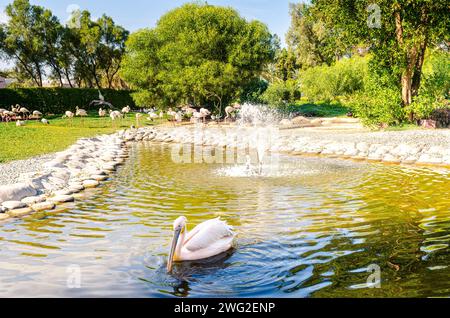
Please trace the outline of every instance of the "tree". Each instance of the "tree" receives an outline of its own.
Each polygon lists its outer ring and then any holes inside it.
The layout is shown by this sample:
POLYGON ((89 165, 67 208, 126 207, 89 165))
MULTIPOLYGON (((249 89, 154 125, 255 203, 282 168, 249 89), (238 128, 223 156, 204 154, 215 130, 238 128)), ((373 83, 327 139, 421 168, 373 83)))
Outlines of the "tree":
POLYGON ((314 6, 302 3, 290 4, 291 25, 287 35, 287 42, 289 49, 296 57, 296 63, 303 68, 308 68, 325 64, 329 66, 348 52, 351 45, 345 38, 345 34, 342 30, 331 25, 326 25, 323 20, 323 13, 314 6))
POLYGON ((125 51, 125 43, 128 37, 129 32, 122 27, 115 24, 111 17, 104 15, 96 21, 92 21, 89 11, 82 11, 79 16, 79 23, 70 23, 65 39, 65 49, 69 50, 75 59, 74 64, 74 72, 78 82, 85 82, 85 86, 100 88, 104 86, 111 88, 120 68, 122 57, 125 51), (102 80, 106 81, 106 85, 103 85, 102 80))
POLYGON ((22 83, 28 83, 29 78, 38 86, 42 86, 45 77, 55 80, 61 87, 67 82, 72 88, 76 84, 83 86, 102 88, 103 87, 111 88, 117 83, 121 83, 118 79, 118 74, 125 49, 125 43, 129 33, 123 27, 116 25, 112 19, 104 15, 96 21, 92 21, 88 11, 79 11, 72 13, 72 17, 67 26, 63 26, 51 11, 39 6, 31 5, 28 0, 16 0, 6 8, 6 13, 10 18, 7 24, 0 26, 0 51, 15 62, 16 76, 22 83))
POLYGON ((38 36, 41 32, 40 28, 49 14, 42 7, 30 5, 29 0, 15 0, 13 3, 7 6, 5 12, 10 19, 7 25, 3 27, 3 41, 2 50, 7 56, 15 61, 19 71, 24 72, 34 81, 37 86, 42 86, 44 73, 45 61, 45 51, 44 44, 38 36))
POLYGON ((341 28, 355 41, 363 41, 369 45, 374 57, 372 66, 378 71, 389 75, 394 78, 401 92, 402 101, 404 106, 410 105, 418 93, 421 84, 422 70, 426 49, 431 45, 436 45, 443 41, 448 39, 450 25, 449 6, 447 1, 423 0, 378 0, 374 6, 373 1, 366 0, 362 1, 332 0, 313 0, 312 3, 316 10, 323 13, 323 21, 326 25, 341 28))
POLYGON ((257 21, 247 22, 234 9, 203 4, 191 3, 169 12, 159 20, 155 29, 143 30, 131 35, 127 43, 127 53, 123 63, 122 75, 135 88, 140 90, 137 96, 146 98, 148 103, 156 103, 162 107, 186 102, 218 109, 219 113, 225 104, 238 97, 245 86, 259 76, 268 62, 272 61, 274 54, 274 38, 265 25, 257 21))

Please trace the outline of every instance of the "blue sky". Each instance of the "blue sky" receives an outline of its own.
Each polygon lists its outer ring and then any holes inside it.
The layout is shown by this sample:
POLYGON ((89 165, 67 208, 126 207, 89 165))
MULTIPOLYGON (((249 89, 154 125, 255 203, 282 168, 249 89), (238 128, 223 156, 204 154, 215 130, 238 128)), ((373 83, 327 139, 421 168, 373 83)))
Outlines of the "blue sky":
MULTIPOLYGON (((43 6, 52 10, 53 13, 59 17, 62 22, 65 22, 69 15, 67 10, 70 5, 77 5, 82 9, 86 9, 90 11, 94 17, 98 17, 105 13, 113 18, 119 24, 132 31, 145 27, 154 26, 159 17, 168 11, 185 3, 191 1, 173 0, 31 0, 31 3, 43 6)), ((299 0, 208 0, 209 4, 235 7, 246 19, 257 19, 267 24, 272 32, 277 34, 283 39, 289 27, 290 21, 289 12, 289 2, 301 2, 299 0)), ((0 0, 0 23, 4 18, 2 15, 5 6, 13 0, 0 0)))

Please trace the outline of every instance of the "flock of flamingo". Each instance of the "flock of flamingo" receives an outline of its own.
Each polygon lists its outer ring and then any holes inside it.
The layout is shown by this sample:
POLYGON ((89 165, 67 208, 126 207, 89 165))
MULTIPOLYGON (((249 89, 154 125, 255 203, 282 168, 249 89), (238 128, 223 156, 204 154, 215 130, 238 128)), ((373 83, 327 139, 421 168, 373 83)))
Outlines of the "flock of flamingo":
MULTIPOLYGON (((170 107, 167 112, 161 111, 158 114, 156 109, 144 109, 144 113, 140 112, 136 113, 136 124, 139 128, 142 119, 146 113, 148 121, 154 121, 158 119, 163 119, 166 114, 169 122, 176 123, 181 123, 185 117, 190 118, 190 123, 205 123, 208 116, 214 121, 219 121, 221 116, 213 115, 207 108, 201 108, 198 110, 189 105, 181 107, 177 112, 170 107)), ((31 112, 26 108, 19 105, 15 105, 9 110, 0 108, 0 122, 10 122, 15 121, 17 126, 25 126, 27 120, 39 120, 46 125, 50 124, 49 120, 43 118, 42 112, 36 110, 31 112)), ((115 110, 107 110, 100 107, 98 111, 98 115, 103 118, 109 116, 111 118, 113 125, 118 121, 123 119, 132 111, 130 106, 125 106, 121 111, 115 110)), ((68 119, 72 125, 74 117, 79 117, 83 119, 89 116, 88 112, 84 109, 82 109, 77 106, 74 112, 70 110, 66 111, 62 117, 64 119, 68 119)), ((236 112, 240 109, 240 105, 236 104, 225 108, 225 122, 235 117, 236 112)), ((107 104, 111 108, 112 105, 100 100, 103 104, 107 104)))

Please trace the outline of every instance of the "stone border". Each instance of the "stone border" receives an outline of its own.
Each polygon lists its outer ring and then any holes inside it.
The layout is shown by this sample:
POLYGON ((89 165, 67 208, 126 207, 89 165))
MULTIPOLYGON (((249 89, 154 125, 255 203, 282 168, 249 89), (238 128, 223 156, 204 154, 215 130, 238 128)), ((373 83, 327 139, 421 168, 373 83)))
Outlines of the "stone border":
POLYGON ((98 187, 101 181, 105 181, 128 156, 128 151, 124 138, 125 130, 112 135, 104 135, 92 138, 82 138, 66 150, 55 154, 54 159, 44 164, 43 171, 21 175, 21 183, 4 186, 0 186, 0 222, 14 218, 19 218, 37 212, 55 209, 56 205, 75 201, 75 194, 85 189, 98 187))
MULTIPOLYGON (((391 145, 377 143, 359 142, 339 142, 325 139, 297 136, 282 136, 275 141, 267 151, 277 153, 284 153, 292 155, 322 156, 343 159, 350 159, 359 161, 364 160, 372 162, 379 162, 389 164, 399 164, 450 167, 450 149, 443 146, 433 145, 413 145, 406 143, 402 143, 391 145)), ((238 148, 242 145, 237 141, 231 142, 226 136, 218 134, 217 130, 212 131, 208 127, 202 130, 203 135, 201 141, 194 141, 193 132, 185 128, 173 128, 161 130, 142 128, 134 132, 127 131, 126 136, 127 141, 134 141, 146 140, 162 142, 173 142, 183 144, 193 144, 216 147, 227 147, 238 148)))

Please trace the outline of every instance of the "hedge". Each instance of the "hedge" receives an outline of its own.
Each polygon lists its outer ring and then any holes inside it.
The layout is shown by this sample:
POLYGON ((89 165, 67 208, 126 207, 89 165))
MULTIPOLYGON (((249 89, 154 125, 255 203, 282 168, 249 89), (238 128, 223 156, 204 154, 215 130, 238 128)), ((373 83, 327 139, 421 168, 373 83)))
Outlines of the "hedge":
MULTIPOLYGON (((89 111, 93 111, 98 109, 98 107, 89 107, 90 102, 99 99, 99 93, 97 89, 71 88, 18 88, 16 89, 0 89, 0 108, 11 109, 11 106, 18 104, 32 111, 37 110, 45 114, 51 113, 56 114, 62 114, 68 110, 73 110, 78 106, 89 111)), ((101 92, 107 102, 112 103, 115 109, 120 109, 128 105, 132 107, 136 106, 131 96, 132 91, 122 90, 102 89, 101 92)))

